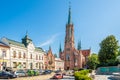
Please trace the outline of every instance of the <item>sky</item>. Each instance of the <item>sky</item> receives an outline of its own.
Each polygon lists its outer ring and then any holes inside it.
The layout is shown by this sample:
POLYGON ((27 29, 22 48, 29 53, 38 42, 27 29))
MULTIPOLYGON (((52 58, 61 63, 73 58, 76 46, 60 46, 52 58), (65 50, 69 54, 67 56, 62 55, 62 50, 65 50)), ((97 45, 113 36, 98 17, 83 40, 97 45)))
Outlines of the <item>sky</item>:
POLYGON ((29 38, 30 37, 33 41, 34 45, 38 47, 42 47, 44 50, 48 50, 50 45, 51 46, 53 53, 57 53, 58 55, 59 49, 60 42, 63 50, 64 49, 65 31, 66 24, 68 20, 68 18, 69 1, 71 2, 71 7, 72 21, 74 25, 74 29, 75 45, 77 49, 77 44, 81 39, 81 43, 82 49, 87 49, 91 48, 92 53, 98 53, 100 48, 99 45, 101 41, 105 38, 110 35, 114 35, 118 41, 119 39, 120 41, 120 0, 4 0, 0 0, 0 38, 5 37, 6 37, 13 40, 21 42, 21 39, 26 35, 26 31, 28 31, 29 38))

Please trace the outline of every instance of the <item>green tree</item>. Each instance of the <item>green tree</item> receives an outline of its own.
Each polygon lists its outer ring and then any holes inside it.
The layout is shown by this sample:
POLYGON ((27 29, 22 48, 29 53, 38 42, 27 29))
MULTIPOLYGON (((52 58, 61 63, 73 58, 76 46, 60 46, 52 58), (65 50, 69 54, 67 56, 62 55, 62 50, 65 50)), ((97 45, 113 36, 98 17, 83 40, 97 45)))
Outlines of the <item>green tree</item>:
POLYGON ((118 47, 118 42, 115 37, 114 35, 111 35, 107 37, 100 43, 100 48, 98 56, 99 60, 101 65, 106 66, 114 65, 117 54, 118 56, 118 51, 119 45, 118 47))
POLYGON ((92 54, 88 57, 88 59, 87 63, 86 63, 89 68, 91 69, 95 69, 99 63, 98 59, 98 55, 94 53, 92 54))

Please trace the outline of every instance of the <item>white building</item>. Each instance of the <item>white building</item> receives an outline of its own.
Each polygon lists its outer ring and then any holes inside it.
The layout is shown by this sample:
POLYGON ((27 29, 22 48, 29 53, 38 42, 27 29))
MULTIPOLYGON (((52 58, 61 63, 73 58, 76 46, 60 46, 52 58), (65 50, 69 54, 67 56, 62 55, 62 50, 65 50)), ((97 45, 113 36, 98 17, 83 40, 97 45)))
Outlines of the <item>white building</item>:
POLYGON ((4 70, 2 69, 6 66, 11 66, 7 64, 10 62, 9 61, 9 51, 10 47, 4 43, 0 41, 0 70, 4 70))
POLYGON ((20 69, 44 69, 44 56, 45 52, 41 49, 43 48, 37 47, 36 48, 32 42, 32 40, 28 37, 27 33, 26 35, 22 40, 22 42, 18 42, 7 38, 2 38, 1 41, 8 45, 10 48, 7 54, 8 54, 5 58, 5 59, 9 57, 9 61, 7 63, 7 67, 11 67, 15 70, 20 69))
POLYGON ((55 70, 64 70, 64 61, 59 58, 55 58, 55 70))

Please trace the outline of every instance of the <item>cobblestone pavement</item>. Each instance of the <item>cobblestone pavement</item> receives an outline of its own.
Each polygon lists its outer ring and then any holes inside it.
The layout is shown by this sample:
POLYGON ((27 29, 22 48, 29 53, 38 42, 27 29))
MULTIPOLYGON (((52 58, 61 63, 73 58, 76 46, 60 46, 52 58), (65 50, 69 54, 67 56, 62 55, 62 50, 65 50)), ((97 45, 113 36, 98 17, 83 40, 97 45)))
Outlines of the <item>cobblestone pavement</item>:
MULTIPOLYGON (((11 79, 8 80, 49 80, 54 74, 55 73, 50 73, 52 74, 42 75, 30 77, 22 77, 11 79)), ((4 78, 4 80, 5 80, 5 79, 4 78)))

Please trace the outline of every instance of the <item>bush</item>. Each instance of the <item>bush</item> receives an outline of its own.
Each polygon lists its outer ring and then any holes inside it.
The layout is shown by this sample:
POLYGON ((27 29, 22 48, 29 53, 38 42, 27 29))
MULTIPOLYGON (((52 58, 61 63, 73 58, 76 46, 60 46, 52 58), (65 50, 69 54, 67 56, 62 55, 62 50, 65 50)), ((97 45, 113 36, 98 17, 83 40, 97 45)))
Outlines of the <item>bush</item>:
POLYGON ((34 76, 40 75, 39 74, 39 72, 37 71, 32 71, 34 72, 34 76))
POLYGON ((32 70, 28 70, 27 74, 29 75, 27 76, 33 76, 34 75, 34 71, 32 70))
POLYGON ((78 71, 74 73, 75 79, 76 80, 92 80, 92 78, 90 77, 88 77, 89 70, 80 70, 82 71, 78 71))

